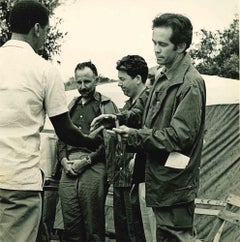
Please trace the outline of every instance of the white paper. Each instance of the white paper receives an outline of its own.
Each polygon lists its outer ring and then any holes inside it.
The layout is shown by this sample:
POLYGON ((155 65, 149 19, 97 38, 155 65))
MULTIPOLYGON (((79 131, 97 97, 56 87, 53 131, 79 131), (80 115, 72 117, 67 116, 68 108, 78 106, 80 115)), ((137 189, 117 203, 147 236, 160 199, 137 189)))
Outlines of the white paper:
POLYGON ((189 162, 190 158, 187 156, 177 152, 171 152, 169 155, 169 156, 165 164, 165 168, 166 167, 181 169, 185 169, 189 162))

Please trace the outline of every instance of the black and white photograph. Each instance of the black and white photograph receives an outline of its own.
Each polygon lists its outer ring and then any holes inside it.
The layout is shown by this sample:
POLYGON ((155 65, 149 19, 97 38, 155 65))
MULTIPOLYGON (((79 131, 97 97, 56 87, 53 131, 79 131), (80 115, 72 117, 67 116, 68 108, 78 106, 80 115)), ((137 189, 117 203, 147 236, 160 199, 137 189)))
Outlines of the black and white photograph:
POLYGON ((239 1, 235 0, 13 0, 0 0, 0 242, 240 242, 240 162, 239 105, 240 101, 239 62, 239 1))

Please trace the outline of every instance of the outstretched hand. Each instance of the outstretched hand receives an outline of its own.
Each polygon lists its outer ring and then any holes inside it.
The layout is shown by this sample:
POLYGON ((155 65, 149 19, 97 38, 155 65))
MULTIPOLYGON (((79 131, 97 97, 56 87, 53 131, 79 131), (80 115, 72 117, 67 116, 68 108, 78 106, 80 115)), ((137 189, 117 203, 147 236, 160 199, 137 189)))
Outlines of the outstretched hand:
POLYGON ((102 125, 97 128, 92 130, 92 132, 90 129, 90 135, 89 133, 88 137, 94 139, 99 136, 100 133, 105 127, 102 125))
POLYGON ((134 129, 128 127, 124 125, 121 125, 123 126, 119 126, 118 128, 113 128, 113 131, 120 135, 121 135, 123 141, 126 141, 132 133, 134 129))
POLYGON ((93 119, 90 125, 90 130, 91 132, 98 128, 100 126, 104 126, 104 124, 111 123, 117 118, 117 116, 113 114, 102 114, 97 117, 93 119))

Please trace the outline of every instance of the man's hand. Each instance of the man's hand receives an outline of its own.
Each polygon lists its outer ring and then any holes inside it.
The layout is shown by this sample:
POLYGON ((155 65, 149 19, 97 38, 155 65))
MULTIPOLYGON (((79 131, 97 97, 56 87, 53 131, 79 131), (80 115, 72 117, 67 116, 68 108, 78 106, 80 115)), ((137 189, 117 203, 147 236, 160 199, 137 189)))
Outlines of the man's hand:
POLYGON ((87 157, 86 157, 82 159, 73 160, 72 169, 72 170, 78 174, 81 174, 88 166, 90 164, 87 157))
POLYGON ((130 128, 124 125, 123 125, 118 128, 113 128, 113 131, 120 135, 121 135, 123 141, 126 141, 129 137, 134 131, 135 129, 130 128))
POLYGON ((79 174, 75 172, 72 168, 73 161, 69 161, 68 159, 64 158, 63 158, 61 162, 61 164, 66 174, 70 176, 76 176, 79 174))
POLYGON ((134 157, 130 160, 129 165, 129 170, 131 174, 133 174, 135 162, 135 154, 134 157))
POLYGON ((97 137, 99 137, 97 136, 101 134, 100 133, 104 128, 103 124, 102 126, 99 127, 91 131, 89 135, 87 136, 90 138, 95 139, 97 137))
POLYGON ((94 130, 101 125, 105 124, 103 123, 109 123, 107 122, 111 123, 111 121, 116 119, 118 117, 114 114, 102 114, 92 120, 91 124, 90 125, 90 131, 93 131, 94 130))

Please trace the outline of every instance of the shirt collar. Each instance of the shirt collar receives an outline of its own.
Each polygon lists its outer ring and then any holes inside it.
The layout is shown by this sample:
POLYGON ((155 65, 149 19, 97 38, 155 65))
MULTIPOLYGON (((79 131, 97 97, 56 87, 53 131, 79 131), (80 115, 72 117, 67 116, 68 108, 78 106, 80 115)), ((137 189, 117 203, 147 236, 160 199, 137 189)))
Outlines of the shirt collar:
POLYGON ((3 47, 7 47, 10 46, 22 48, 33 51, 34 52, 33 48, 30 46, 30 44, 24 41, 18 40, 14 40, 12 39, 8 41, 3 45, 3 47))
POLYGON ((134 100, 131 98, 130 98, 125 101, 125 105, 126 104, 131 106, 134 105, 139 97, 145 92, 146 88, 145 86, 143 89, 137 96, 134 100))
MULTIPOLYGON (((95 91, 94 93, 87 101, 84 105, 86 105, 88 103, 93 100, 97 101, 101 101, 101 95, 97 92, 95 91)), ((78 104, 81 104, 82 106, 82 101, 81 103, 82 96, 79 96, 78 100, 78 104)))
POLYGON ((164 80, 168 81, 170 80, 169 84, 170 86, 181 83, 183 82, 184 76, 187 70, 191 64, 191 58, 188 53, 184 53, 183 57, 176 60, 172 67, 168 70, 164 74, 157 76, 154 83, 157 83, 159 79, 160 80, 164 80))
POLYGON ((97 92, 95 91, 93 95, 93 98, 97 101, 101 101, 101 95, 97 92))

